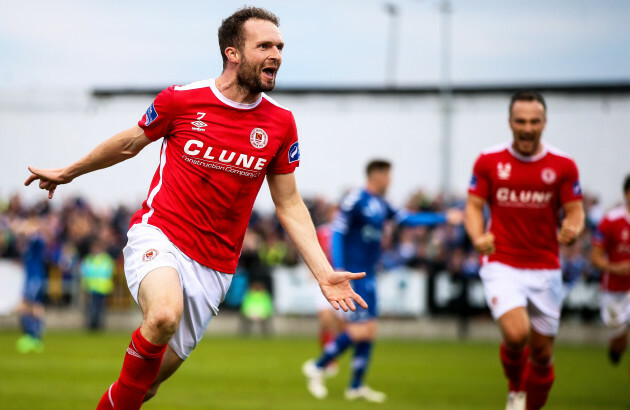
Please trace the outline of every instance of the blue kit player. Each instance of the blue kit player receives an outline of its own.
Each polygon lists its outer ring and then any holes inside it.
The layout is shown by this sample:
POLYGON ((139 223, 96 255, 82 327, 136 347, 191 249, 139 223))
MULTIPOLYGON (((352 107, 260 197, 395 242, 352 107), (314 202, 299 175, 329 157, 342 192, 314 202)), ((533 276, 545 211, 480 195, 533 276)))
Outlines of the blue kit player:
POLYGON ((25 272, 24 288, 22 301, 18 309, 23 334, 16 343, 16 348, 20 353, 43 352, 43 333, 44 299, 47 280, 47 271, 45 261, 45 249, 46 245, 40 227, 40 222, 35 215, 19 223, 14 228, 19 238, 23 252, 23 261, 25 272))
POLYGON ((353 281, 353 289, 369 304, 367 309, 359 307, 355 311, 345 315, 346 327, 337 338, 326 345, 322 354, 318 359, 308 361, 303 365, 302 370, 307 379, 307 388, 312 395, 319 399, 325 398, 328 392, 324 382, 326 366, 352 345, 354 353, 350 386, 345 392, 345 399, 350 400, 362 399, 373 402, 384 402, 387 396, 383 393, 373 390, 363 382, 370 360, 372 347, 377 331, 377 321, 378 313, 376 291, 376 266, 381 253, 381 241, 384 225, 389 220, 393 220, 400 224, 409 226, 432 225, 449 222, 460 223, 463 218, 461 211, 451 210, 446 214, 425 212, 412 214, 397 212, 383 199, 390 182, 391 163, 384 160, 372 160, 366 167, 367 180, 366 187, 349 193, 341 202, 339 211, 332 225, 332 251, 333 267, 337 270, 345 269, 366 272, 365 278, 353 281))

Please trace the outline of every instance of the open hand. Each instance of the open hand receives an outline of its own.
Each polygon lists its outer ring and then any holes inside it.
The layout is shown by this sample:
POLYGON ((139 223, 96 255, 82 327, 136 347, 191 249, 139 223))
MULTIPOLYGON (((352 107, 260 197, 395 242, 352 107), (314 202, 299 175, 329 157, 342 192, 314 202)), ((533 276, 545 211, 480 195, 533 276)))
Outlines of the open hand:
POLYGON ((362 308, 367 308, 367 304, 352 288, 350 284, 350 280, 362 279, 365 275, 365 272, 358 273, 346 272, 340 272, 330 271, 319 283, 322 293, 336 310, 342 309, 344 311, 350 310, 355 311, 356 309, 354 302, 358 303, 362 308))

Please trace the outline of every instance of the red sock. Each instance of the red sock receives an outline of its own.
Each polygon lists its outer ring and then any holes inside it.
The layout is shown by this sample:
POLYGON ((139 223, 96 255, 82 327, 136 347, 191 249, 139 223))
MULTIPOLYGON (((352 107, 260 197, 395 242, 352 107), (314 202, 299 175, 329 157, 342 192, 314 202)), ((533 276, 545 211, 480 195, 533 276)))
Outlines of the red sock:
POLYGON ((546 365, 541 365, 528 361, 524 374, 524 385, 527 396, 527 410, 537 410, 542 408, 546 402, 553 383, 555 378, 553 363, 546 365))
POLYGON ((516 351, 508 349, 503 342, 500 347, 500 357, 503 367, 505 376, 506 376, 509 382, 509 391, 522 391, 522 385, 523 375, 529 355, 529 346, 527 346, 521 351, 516 351))
POLYGON ((156 345, 151 343, 142 336, 139 328, 133 332, 131 342, 127 350, 119 379, 105 392, 98 405, 97 410, 108 410, 114 407, 111 403, 115 403, 115 410, 135 410, 139 409, 148 390, 155 380, 160 367, 165 350, 167 345, 156 345))
POLYGON ((331 341, 335 339, 335 335, 331 331, 327 329, 322 327, 323 328, 320 328, 319 338, 320 346, 322 349, 331 341))

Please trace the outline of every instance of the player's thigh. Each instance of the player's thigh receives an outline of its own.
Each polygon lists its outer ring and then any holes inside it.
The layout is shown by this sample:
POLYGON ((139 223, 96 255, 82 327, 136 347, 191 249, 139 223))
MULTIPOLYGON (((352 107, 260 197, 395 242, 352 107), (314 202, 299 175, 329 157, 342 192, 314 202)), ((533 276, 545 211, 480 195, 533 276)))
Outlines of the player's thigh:
POLYGON ((530 333, 530 326, 528 313, 525 307, 516 307, 504 313, 497 319, 503 338, 510 348, 515 349, 519 349, 524 348, 528 340, 530 333))
POLYGON ((165 320, 170 323, 178 321, 182 311, 183 295, 181 280, 179 273, 180 267, 178 256, 179 251, 160 230, 149 225, 138 224, 131 227, 128 233, 128 242, 123 250, 125 274, 130 292, 143 311, 145 319, 155 320, 154 315, 165 315, 156 319, 161 321, 165 320))
POLYGON ((145 317, 160 311, 172 312, 175 317, 174 319, 178 322, 183 309, 183 293, 178 272, 173 268, 169 266, 165 266, 152 270, 147 274, 139 285, 138 296, 138 303, 145 316, 145 317))
POLYGON ((377 321, 373 319, 359 322, 351 322, 347 323, 346 330, 353 341, 370 341, 375 339, 377 332, 377 321))
POLYGON ((527 305, 526 287, 518 270, 510 266, 496 262, 490 262, 481 267, 480 272, 487 304, 491 311, 493 318, 497 321, 508 312, 517 308, 525 308, 527 305))

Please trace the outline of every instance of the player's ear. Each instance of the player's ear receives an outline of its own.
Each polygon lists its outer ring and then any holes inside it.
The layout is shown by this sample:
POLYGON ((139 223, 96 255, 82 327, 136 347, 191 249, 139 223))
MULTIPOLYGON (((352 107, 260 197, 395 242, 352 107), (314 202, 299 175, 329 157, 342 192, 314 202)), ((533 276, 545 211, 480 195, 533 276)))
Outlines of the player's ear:
POLYGON ((225 50, 225 54, 229 62, 236 64, 240 63, 240 54, 239 50, 235 47, 227 47, 225 50))

